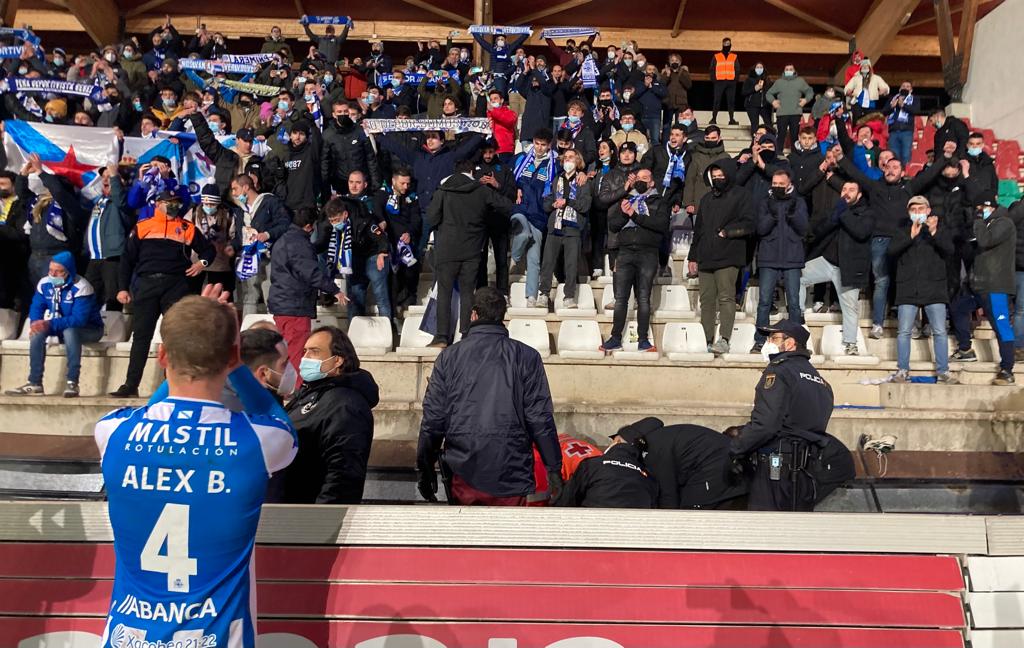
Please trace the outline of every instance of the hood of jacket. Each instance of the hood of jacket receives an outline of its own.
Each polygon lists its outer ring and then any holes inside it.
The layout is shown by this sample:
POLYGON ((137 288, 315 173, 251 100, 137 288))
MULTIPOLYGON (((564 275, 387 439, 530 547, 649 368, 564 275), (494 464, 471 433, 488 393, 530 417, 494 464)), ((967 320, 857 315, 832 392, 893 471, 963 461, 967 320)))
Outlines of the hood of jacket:
POLYGON ((443 180, 440 186, 441 190, 458 193, 468 194, 479 189, 485 188, 480 182, 469 177, 463 173, 455 173, 443 180))
POLYGON ((325 391, 338 388, 344 388, 354 391, 364 398, 371 409, 379 403, 379 387, 369 372, 359 369, 354 372, 346 373, 313 382, 306 383, 308 391, 325 391))
POLYGON ((705 183, 711 187, 711 172, 716 168, 721 170, 725 174, 726 184, 723 191, 727 191, 732 188, 735 182, 738 171, 736 161, 730 158, 720 160, 716 161, 708 166, 705 176, 705 183))
POLYGON ((64 267, 69 274, 67 284, 72 284, 77 274, 76 264, 73 255, 67 251, 63 251, 53 256, 52 261, 64 267))

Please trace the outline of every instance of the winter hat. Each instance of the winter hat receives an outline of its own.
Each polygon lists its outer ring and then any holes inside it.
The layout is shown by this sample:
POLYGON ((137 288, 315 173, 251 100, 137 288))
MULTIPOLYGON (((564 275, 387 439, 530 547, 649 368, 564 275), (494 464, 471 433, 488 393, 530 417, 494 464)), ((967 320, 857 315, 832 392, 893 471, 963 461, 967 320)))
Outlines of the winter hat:
POLYGON ((202 202, 215 205, 221 203, 221 192, 215 183, 209 183, 202 188, 201 197, 202 202))
POLYGON ((43 109, 54 114, 56 118, 61 119, 65 118, 67 115, 67 101, 64 99, 59 98, 48 101, 45 105, 43 109))

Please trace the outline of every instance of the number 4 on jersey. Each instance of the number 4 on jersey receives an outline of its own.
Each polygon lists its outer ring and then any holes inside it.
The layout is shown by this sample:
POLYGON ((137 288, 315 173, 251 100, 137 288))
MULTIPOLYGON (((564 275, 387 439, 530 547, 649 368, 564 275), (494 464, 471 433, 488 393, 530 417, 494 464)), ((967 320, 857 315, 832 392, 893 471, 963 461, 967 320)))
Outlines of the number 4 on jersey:
POLYGON ((189 542, 189 505, 169 503, 165 505, 148 538, 140 556, 140 566, 142 570, 167 574, 167 589, 171 592, 189 593, 189 577, 197 574, 197 560, 188 556, 189 542), (166 541, 166 554, 160 553, 166 541))

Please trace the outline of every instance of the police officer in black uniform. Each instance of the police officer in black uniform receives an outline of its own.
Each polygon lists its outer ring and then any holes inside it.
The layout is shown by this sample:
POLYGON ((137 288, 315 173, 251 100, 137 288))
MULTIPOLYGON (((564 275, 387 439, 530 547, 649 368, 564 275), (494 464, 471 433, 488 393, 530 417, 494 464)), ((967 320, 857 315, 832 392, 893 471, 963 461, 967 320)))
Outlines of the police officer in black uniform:
POLYGON ((832 389, 809 362, 810 354, 806 347, 810 333, 797 322, 782 320, 775 325, 761 328, 767 339, 764 349, 769 356, 769 363, 756 387, 755 400, 750 422, 731 435, 730 451, 733 457, 751 462, 752 474, 748 505, 750 510, 809 511, 836 487, 854 476, 854 466, 849 452, 840 441, 826 432, 834 403, 832 389))
POLYGON ((644 433, 663 425, 659 419, 648 418, 622 428, 612 437, 612 442, 603 455, 586 459, 579 466, 554 503, 554 506, 612 508, 633 508, 648 509, 657 507, 658 488, 656 483, 647 474, 644 462, 642 445, 644 433))
MULTIPOLYGON (((648 471, 659 487, 658 507, 665 509, 710 509, 719 508, 747 492, 747 484, 743 476, 733 469, 734 464, 730 451, 730 439, 718 431, 698 425, 681 424, 658 427, 645 433, 646 454, 645 459, 648 471)), ((644 419, 655 421, 662 423, 657 419, 644 419)))

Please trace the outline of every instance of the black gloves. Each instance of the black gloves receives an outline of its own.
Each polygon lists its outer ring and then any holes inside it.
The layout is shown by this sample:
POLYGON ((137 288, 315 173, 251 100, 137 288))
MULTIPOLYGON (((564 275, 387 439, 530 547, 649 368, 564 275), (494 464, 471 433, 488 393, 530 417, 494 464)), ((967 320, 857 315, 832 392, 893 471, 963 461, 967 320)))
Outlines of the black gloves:
POLYGON ((563 490, 564 484, 560 471, 547 470, 550 500, 553 503, 559 496, 563 490))
POLYGON ((437 475, 432 465, 429 469, 421 470, 417 487, 419 492, 426 502, 439 502, 436 495, 438 488, 437 475))

